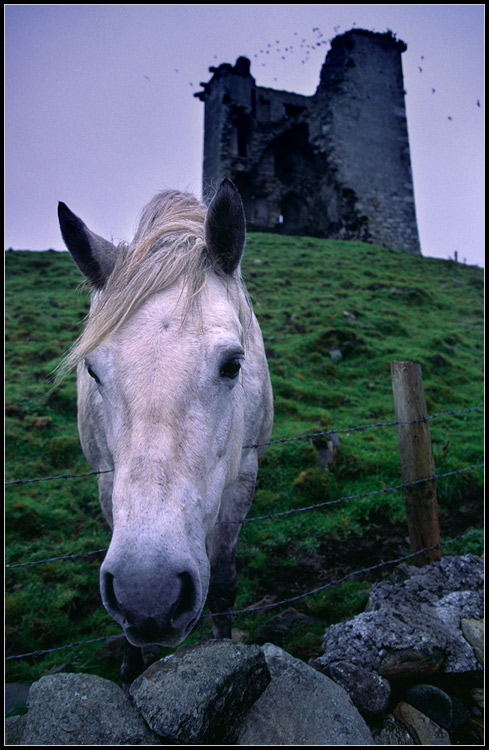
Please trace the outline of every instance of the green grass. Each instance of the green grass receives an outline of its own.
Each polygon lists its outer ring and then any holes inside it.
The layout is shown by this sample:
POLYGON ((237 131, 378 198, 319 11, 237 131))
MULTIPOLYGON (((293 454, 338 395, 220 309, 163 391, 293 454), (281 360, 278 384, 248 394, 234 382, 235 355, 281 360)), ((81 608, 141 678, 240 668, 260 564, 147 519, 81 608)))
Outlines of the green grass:
MULTIPOLYGON (((407 254, 365 244, 261 234, 249 236, 243 271, 265 339, 275 397, 274 439, 394 420, 390 360, 411 360, 421 364, 429 414, 472 408, 483 402, 483 271, 479 268, 407 254), (344 356, 336 365, 329 354, 338 345, 344 356)), ((79 448, 76 424, 76 389, 74 375, 53 392, 51 373, 79 332, 89 306, 83 280, 67 253, 6 252, 6 480, 91 471, 79 448)), ((238 548, 239 586, 236 608, 244 608, 274 590, 293 596, 322 585, 328 544, 351 544, 352 556, 363 538, 384 538, 390 528, 406 524, 403 493, 395 492, 329 505, 317 510, 244 524, 238 548)), ((340 453, 327 472, 321 467, 314 442, 305 440, 270 445, 262 459, 256 497, 249 517, 266 515, 401 484, 395 427, 340 433, 340 453)), ((24 653, 120 632, 100 604, 98 582, 99 557, 89 557, 6 570, 6 654, 24 653)), ((110 538, 98 505, 95 477, 7 486, 6 491, 6 560, 13 564, 107 547, 110 538)), ((483 462, 483 410, 431 420, 430 427, 437 474, 483 462)), ((291 605, 321 621, 312 646, 306 634, 285 646, 306 659, 324 626, 362 610, 372 581, 364 575, 291 605)), ((97 660, 99 643, 5 663, 7 681, 32 680, 65 662, 67 668, 117 679, 118 663, 97 660)), ((471 522, 459 528, 483 528, 483 471, 478 469, 438 481, 440 521, 469 512, 471 522)), ((235 624, 250 635, 278 609, 238 618, 235 624)), ((446 550, 483 552, 477 536, 446 550)), ((193 639, 211 631, 205 619, 193 639)))

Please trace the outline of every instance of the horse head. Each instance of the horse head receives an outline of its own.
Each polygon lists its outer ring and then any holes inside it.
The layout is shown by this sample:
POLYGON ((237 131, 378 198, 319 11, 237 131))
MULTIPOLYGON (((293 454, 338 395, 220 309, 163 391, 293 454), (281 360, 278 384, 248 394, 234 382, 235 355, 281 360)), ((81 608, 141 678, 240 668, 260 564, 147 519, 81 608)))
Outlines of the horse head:
MULTIPOLYGON (((107 611, 123 628, 128 640, 135 645, 180 643, 196 625, 206 600, 212 573, 223 581, 223 568, 233 565, 237 535, 252 498, 257 468, 257 453, 249 444, 271 429, 270 387, 262 339, 240 278, 240 264, 245 242, 245 219, 240 196, 230 180, 224 180, 208 208, 188 196, 175 193, 159 194, 145 210, 132 244, 118 247, 96 235, 62 203, 58 209, 63 240, 93 288, 91 309, 85 329, 68 359, 78 366, 78 422, 82 446, 87 459, 98 469, 114 469, 99 479, 101 506, 113 532, 100 577, 102 600, 107 611)), ((232 589, 234 572, 224 577, 232 589)))

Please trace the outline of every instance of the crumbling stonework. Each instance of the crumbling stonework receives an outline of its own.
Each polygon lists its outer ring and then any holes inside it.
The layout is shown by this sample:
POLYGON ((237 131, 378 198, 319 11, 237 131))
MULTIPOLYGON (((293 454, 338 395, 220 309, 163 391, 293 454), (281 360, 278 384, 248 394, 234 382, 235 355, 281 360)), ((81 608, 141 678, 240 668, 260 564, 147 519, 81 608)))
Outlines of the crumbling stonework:
POLYGON ((240 56, 234 66, 227 63, 209 69, 213 76, 196 95, 205 103, 203 184, 204 199, 225 176, 231 178, 242 194, 249 230, 366 241, 413 253, 420 253, 404 96, 401 55, 407 46, 390 32, 382 34, 358 29, 335 37, 322 69, 315 95, 309 96, 257 86, 247 58, 240 56))

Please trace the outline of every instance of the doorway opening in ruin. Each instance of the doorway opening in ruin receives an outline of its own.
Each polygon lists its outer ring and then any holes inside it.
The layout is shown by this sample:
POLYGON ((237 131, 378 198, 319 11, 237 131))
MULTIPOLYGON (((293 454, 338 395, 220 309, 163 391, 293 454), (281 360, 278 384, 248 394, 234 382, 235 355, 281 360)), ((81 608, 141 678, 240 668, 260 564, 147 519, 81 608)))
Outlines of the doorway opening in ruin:
POLYGON ((300 233, 307 221, 305 202, 296 191, 290 191, 284 195, 281 202, 280 231, 286 234, 293 234, 300 233))

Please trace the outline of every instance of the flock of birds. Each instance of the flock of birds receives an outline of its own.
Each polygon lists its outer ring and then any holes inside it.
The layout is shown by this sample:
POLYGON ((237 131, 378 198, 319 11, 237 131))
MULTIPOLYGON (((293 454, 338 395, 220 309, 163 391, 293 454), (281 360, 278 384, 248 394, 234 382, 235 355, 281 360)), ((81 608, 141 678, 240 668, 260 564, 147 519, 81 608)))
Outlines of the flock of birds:
MULTIPOLYGON (((279 57, 285 61, 288 55, 298 55, 302 66, 311 60, 311 55, 323 47, 331 45, 332 39, 326 38, 318 26, 312 28, 313 39, 304 36, 300 37, 298 32, 293 33, 294 38, 293 42, 285 44, 278 39, 270 43, 258 50, 252 55, 253 59, 263 67, 266 67, 272 56, 279 57)), ((340 26, 334 26, 333 29, 335 36, 340 32, 340 26)), ((421 64, 417 64, 419 73, 423 73, 423 68, 421 64)), ((479 98, 476 102, 476 107, 482 107, 479 98)), ((431 93, 436 94, 436 88, 431 87, 431 93)), ((195 83, 189 80, 189 86, 194 87, 195 83)), ((174 73, 180 73, 180 68, 175 68, 174 73)), ((453 117, 448 115, 447 120, 452 121, 453 117)), ((420 63, 424 60, 424 56, 420 56, 420 63)), ((214 59, 218 61, 218 56, 214 54, 214 59)), ((277 82, 278 78, 275 76, 273 80, 277 82)), ((351 25, 355 27, 355 22, 351 25)), ((149 79, 146 75, 145 78, 149 79)))
MULTIPOLYGON (((316 37, 313 41, 309 40, 303 36, 300 41, 297 40, 284 46, 278 38, 274 43, 267 43, 266 47, 262 48, 253 54, 253 59, 260 62, 262 68, 267 66, 266 57, 274 54, 279 56, 284 61, 288 55, 294 54, 299 50, 301 55, 301 64, 305 64, 309 61, 311 53, 320 47, 331 43, 332 39, 324 39, 319 27, 314 27, 312 30, 316 37)), ((335 34, 338 33, 340 27, 334 27, 335 34)), ((180 68, 175 68, 174 73, 180 73, 180 68)), ((189 86, 194 87, 194 82, 190 81, 189 86)), ((299 37, 298 32, 294 32, 294 37, 299 37)), ((218 61, 218 56, 214 54, 214 60, 218 61)), ((275 76, 274 81, 279 80, 275 76)))
MULTIPOLYGON (((264 56, 269 55, 274 52, 280 55, 281 59, 285 60, 287 55, 292 54, 299 50, 301 56, 300 63, 305 64, 309 61, 311 53, 315 51, 322 46, 330 44, 332 40, 323 38, 323 35, 318 26, 311 29, 316 36, 315 40, 311 41, 304 37, 297 43, 289 44, 282 48, 280 40, 276 40, 275 46, 271 43, 267 44, 266 49, 261 49, 252 56, 258 60, 264 56)), ((267 62, 261 62, 261 67, 266 67, 267 62)), ((298 32, 294 32, 294 37, 298 37, 298 32)), ((335 27, 336 34, 340 27, 335 27)))

